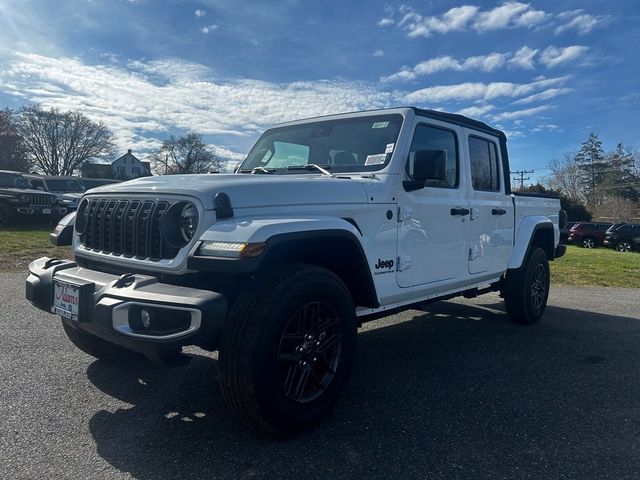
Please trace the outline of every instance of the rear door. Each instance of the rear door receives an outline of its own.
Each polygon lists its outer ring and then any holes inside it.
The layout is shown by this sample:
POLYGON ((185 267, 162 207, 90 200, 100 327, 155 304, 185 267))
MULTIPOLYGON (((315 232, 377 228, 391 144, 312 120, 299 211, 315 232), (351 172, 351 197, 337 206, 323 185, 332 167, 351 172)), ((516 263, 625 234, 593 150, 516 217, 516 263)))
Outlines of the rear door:
POLYGON ((501 272, 506 270, 511 252, 513 239, 514 209, 511 197, 505 193, 503 165, 498 139, 489 135, 471 130, 465 128, 465 147, 467 148, 470 168, 468 194, 470 211, 468 269, 470 274, 501 272))

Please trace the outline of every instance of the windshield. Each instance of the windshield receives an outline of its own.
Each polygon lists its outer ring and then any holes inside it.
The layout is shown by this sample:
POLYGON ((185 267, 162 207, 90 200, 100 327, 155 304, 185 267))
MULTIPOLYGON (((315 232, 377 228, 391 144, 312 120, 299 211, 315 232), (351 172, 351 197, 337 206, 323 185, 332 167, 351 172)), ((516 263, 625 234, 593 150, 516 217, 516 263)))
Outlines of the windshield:
POLYGON ((27 180, 23 176, 16 174, 6 174, 2 173, 4 174, 0 174, 0 187, 9 188, 14 188, 25 189, 29 188, 29 184, 27 180))
POLYGON ((47 179, 46 182, 49 191, 56 192, 78 192, 80 193, 84 191, 83 187, 77 180, 73 179, 47 179))
POLYGON ((379 170, 389 162, 395 146, 402 123, 402 115, 392 114, 335 120, 327 120, 272 129, 264 133, 239 167, 240 173, 321 173, 317 168, 303 168, 311 164, 328 169, 332 172, 354 172, 379 170))

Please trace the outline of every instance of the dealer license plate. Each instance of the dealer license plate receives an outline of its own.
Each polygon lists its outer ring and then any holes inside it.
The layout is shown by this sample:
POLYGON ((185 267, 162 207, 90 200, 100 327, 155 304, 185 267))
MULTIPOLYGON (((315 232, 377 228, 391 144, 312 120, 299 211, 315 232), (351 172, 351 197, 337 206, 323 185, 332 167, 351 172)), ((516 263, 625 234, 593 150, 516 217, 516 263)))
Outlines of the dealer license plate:
POLYGON ((43 208, 42 211, 43 214, 51 214, 52 210, 49 208, 43 208))
POLYGON ((77 320, 78 318, 80 295, 80 289, 76 286, 54 280, 53 298, 52 307, 52 312, 60 315, 66 318, 77 320))

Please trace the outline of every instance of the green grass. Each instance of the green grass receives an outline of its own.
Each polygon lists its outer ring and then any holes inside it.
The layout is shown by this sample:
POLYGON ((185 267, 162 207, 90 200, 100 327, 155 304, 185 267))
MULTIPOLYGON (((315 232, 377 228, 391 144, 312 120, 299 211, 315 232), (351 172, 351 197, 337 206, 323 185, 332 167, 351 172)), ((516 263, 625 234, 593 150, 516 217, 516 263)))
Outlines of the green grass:
POLYGON ((607 248, 587 249, 569 245, 565 256, 550 262, 552 281, 558 284, 578 286, 596 286, 640 288, 640 252, 621 253, 607 248))
MULTIPOLYGON (((607 248, 585 249, 573 246, 568 246, 566 255, 550 263, 553 283, 577 286, 596 286, 640 288, 640 253, 621 253, 607 248)), ((53 247, 49 242, 49 234, 52 229, 48 227, 37 227, 27 225, 0 229, 0 270, 11 271, 25 270, 29 262, 36 258, 44 256, 71 258, 72 253, 70 247, 53 247)))
POLYGON ((11 271, 25 270, 29 262, 39 257, 46 256, 54 256, 64 258, 70 258, 71 252, 70 247, 53 247, 48 238, 53 228, 45 227, 24 225, 24 226, 5 227, 0 229, 0 270, 11 271))

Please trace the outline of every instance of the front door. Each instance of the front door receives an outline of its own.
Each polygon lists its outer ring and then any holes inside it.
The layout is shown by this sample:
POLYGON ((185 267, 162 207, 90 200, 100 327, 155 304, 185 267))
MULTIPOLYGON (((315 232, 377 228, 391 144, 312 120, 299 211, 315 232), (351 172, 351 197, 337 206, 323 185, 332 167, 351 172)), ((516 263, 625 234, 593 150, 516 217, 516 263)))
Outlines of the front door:
POLYGON ((465 129, 465 145, 468 150, 470 181, 468 191, 470 213, 469 222, 469 255, 468 268, 470 274, 502 272, 506 270, 513 240, 514 209, 511 196, 506 194, 503 179, 502 163, 497 138, 465 129))
POLYGON ((398 217, 398 251, 397 280, 399 287, 410 287, 450 280, 467 275, 468 229, 468 208, 465 189, 466 185, 461 151, 459 147, 462 129, 432 120, 421 119, 418 117, 415 122, 413 139, 407 157, 404 179, 412 179, 414 153, 419 150, 443 150, 446 155, 446 178, 441 181, 429 181, 425 187, 418 190, 408 191, 401 188, 398 197, 399 210, 398 217))

